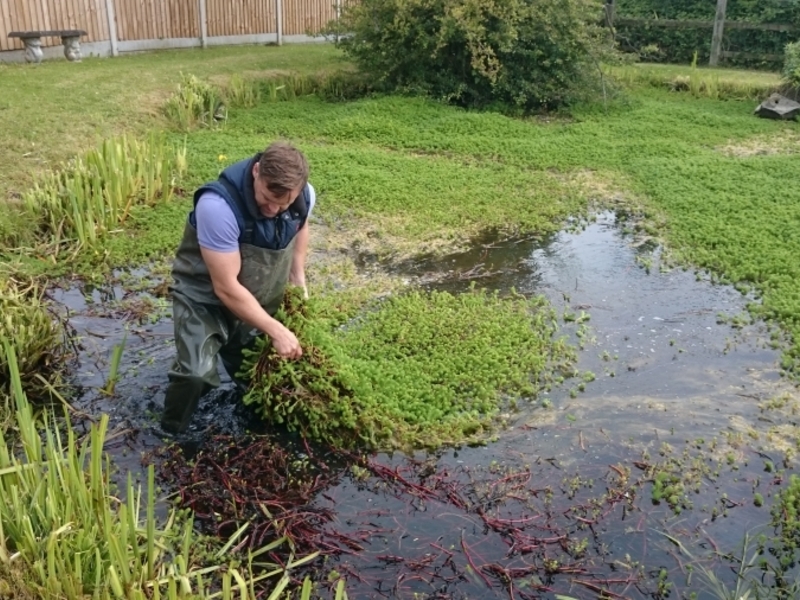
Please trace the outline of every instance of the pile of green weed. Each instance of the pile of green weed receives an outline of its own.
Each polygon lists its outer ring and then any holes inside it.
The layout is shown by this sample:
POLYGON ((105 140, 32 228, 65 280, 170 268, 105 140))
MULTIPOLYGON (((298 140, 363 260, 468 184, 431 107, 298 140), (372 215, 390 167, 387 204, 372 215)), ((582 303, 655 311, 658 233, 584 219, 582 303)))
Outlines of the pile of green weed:
POLYGON ((341 447, 360 445, 379 448, 433 447, 475 440, 491 431, 504 399, 531 398, 555 379, 571 372, 575 352, 562 340, 554 338, 557 328, 556 316, 543 298, 507 297, 474 289, 461 295, 416 291, 390 298, 337 329, 324 316, 324 308, 312 300, 303 302, 298 294, 291 290, 276 317, 297 334, 304 349, 304 357, 296 362, 279 359, 268 340, 260 339, 256 348, 248 353, 243 370, 252 383, 244 399, 270 421, 281 423, 313 439, 341 447))

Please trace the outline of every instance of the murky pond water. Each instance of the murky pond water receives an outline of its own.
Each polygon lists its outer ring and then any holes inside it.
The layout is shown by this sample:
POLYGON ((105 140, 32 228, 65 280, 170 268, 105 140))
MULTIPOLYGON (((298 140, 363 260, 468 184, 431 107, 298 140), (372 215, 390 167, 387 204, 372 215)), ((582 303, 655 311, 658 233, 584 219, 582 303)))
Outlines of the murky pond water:
MULTIPOLYGON (((769 346, 769 332, 760 324, 733 327, 725 322, 744 313, 746 298, 729 287, 713 285, 690 270, 660 271, 658 249, 635 249, 610 212, 602 214, 582 231, 558 234, 551 239, 478 243, 471 252, 396 266, 411 283, 456 292, 470 285, 546 295, 565 317, 565 331, 581 348, 578 368, 595 376, 569 381, 513 416, 497 440, 482 447, 450 449, 433 456, 377 456, 372 459, 399 477, 381 479, 346 469, 316 502, 335 516, 326 527, 352 539, 351 551, 329 559, 321 569, 347 574, 350 598, 492 598, 597 597, 601 589, 612 597, 655 598, 696 593, 698 598, 713 597, 698 568, 703 564, 732 588, 736 575, 721 554, 741 551, 742 539, 770 523, 769 502, 756 507, 754 492, 769 498, 784 480, 781 439, 772 429, 787 424, 785 412, 764 410, 763 402, 775 398, 794 399, 794 388, 780 378, 778 353, 769 346), (693 484, 681 492, 680 515, 668 501, 654 502, 648 468, 673 458, 678 471, 695 473, 693 484)), ((56 299, 72 311, 71 321, 83 345, 75 381, 86 390, 77 407, 86 413, 109 412, 115 436, 108 446, 121 470, 139 471, 142 453, 167 443, 156 427, 173 352, 172 325, 167 315, 153 322, 125 322, 120 316, 139 296, 126 299, 123 289, 84 292, 76 289, 58 292, 56 299), (105 384, 110 355, 127 335, 116 393, 110 397, 96 391, 105 384)), ((229 383, 206 397, 183 444, 201 446, 210 427, 237 435, 253 424, 252 415, 239 405, 229 383)))

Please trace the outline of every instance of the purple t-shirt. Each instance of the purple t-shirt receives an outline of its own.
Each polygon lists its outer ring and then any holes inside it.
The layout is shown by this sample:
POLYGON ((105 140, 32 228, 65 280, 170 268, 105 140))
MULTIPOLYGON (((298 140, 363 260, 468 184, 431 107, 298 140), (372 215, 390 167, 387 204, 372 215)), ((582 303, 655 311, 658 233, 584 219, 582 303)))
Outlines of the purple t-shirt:
MULTIPOLYGON (((195 209, 195 219, 199 243, 201 247, 211 250, 222 252, 231 252, 239 250, 239 240, 240 230, 233 211, 223 197, 213 192, 205 192, 198 200, 195 209)), ((308 183, 309 194, 308 219, 316 202, 315 188, 308 183)))

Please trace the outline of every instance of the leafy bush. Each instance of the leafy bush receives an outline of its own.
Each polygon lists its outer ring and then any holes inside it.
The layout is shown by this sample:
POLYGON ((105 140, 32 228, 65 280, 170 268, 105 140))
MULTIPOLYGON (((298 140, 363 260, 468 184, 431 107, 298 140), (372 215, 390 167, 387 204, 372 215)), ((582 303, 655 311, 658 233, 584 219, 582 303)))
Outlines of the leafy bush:
POLYGON ((352 32, 339 41, 348 56, 384 90, 427 94, 466 106, 484 106, 498 103, 526 110, 555 107, 568 103, 599 79, 600 74, 595 65, 600 57, 611 51, 607 33, 600 27, 601 7, 595 0, 565 0, 556 3, 549 0, 364 0, 348 5, 342 16, 341 29, 352 32))
POLYGON ((782 74, 788 84, 794 87, 800 87, 800 42, 795 42, 786 45, 785 50, 785 54, 784 65, 782 74))

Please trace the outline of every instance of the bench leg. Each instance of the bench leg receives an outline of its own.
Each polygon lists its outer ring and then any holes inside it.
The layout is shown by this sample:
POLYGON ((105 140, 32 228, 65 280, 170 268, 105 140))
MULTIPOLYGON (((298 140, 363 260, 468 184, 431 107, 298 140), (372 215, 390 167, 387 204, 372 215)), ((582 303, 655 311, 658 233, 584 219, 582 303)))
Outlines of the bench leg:
POLYGON ((43 58, 43 52, 41 46, 41 38, 25 38, 23 41, 25 45, 25 57, 27 62, 39 64, 43 58))
POLYGON ((80 62, 82 58, 80 44, 80 37, 76 37, 72 36, 68 37, 62 37, 62 42, 64 46, 64 52, 65 56, 69 61, 80 62))

